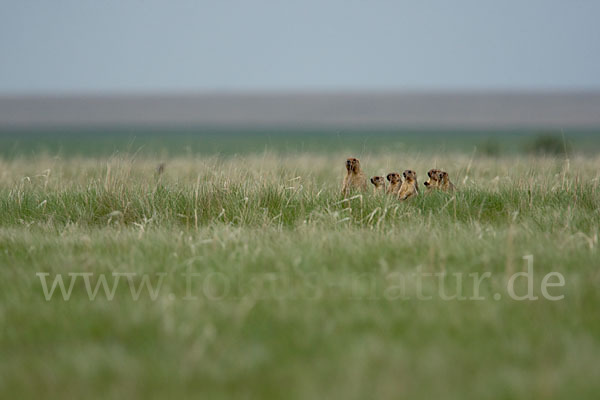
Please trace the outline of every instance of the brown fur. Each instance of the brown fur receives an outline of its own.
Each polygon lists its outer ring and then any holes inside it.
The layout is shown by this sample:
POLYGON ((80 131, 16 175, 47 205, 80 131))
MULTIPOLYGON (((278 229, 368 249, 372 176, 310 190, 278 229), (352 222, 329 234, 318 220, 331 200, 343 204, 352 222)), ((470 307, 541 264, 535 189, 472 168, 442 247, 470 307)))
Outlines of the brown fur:
POLYGON ((454 184, 450 181, 448 173, 444 171, 441 171, 438 176, 441 183, 440 184, 440 189, 444 191, 452 192, 455 188, 454 184))
POLYGON ((342 193, 346 197, 350 191, 355 189, 362 190, 366 190, 367 186, 366 177, 361 170, 359 159, 351 157, 346 160, 346 165, 347 173, 343 180, 342 193))
POLYGON ((441 182, 439 179, 439 175, 442 171, 438 169, 430 169, 427 174, 428 175, 428 179, 425 183, 424 181, 424 186, 426 187, 428 192, 432 189, 436 189, 440 187, 441 182))
POLYGON ((404 180, 402 184, 398 193, 398 199, 405 200, 411 197, 418 195, 418 187, 417 176, 415 172, 411 170, 405 170, 403 173, 404 180))
POLYGON ((370 177, 370 181, 374 186, 374 194, 382 193, 385 192, 386 186, 385 178, 384 178, 380 176, 375 176, 371 178, 370 177))
POLYGON ((449 179, 447 172, 437 169, 431 169, 428 173, 429 179, 424 184, 427 188, 428 193, 432 189, 438 189, 444 191, 454 191, 454 186, 449 179))
POLYGON ((386 177, 390 184, 387 188, 386 191, 387 194, 397 194, 402 184, 402 180, 400 174, 399 174, 395 172, 390 172, 386 177))

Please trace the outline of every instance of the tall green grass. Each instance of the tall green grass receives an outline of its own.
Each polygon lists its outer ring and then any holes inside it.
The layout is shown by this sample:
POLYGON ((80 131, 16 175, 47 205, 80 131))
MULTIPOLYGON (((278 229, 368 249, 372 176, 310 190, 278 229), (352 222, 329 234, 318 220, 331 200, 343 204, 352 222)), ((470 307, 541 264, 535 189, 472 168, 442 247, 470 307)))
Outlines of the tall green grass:
MULTIPOLYGON (((367 192, 344 198, 339 194, 346 152, 285 155, 270 152, 235 156, 186 156, 157 159, 146 155, 87 158, 38 156, 0 159, 0 398, 233 398, 442 398, 449 399, 544 398, 595 398, 598 392, 600 349, 598 232, 600 225, 600 159, 588 156, 565 158, 512 156, 486 157, 456 154, 428 156, 402 152, 361 154, 361 162, 368 176, 411 168, 417 171, 421 188, 426 171, 434 166, 448 171, 458 190, 453 194, 433 193, 404 202, 367 192), (110 301, 102 290, 90 301, 83 280, 77 280, 68 302, 58 294, 46 301, 38 273, 48 273, 48 278, 75 273, 89 273, 94 286, 101 274, 136 273, 134 285, 142 284, 140 274, 148 274, 153 285, 163 273, 162 285, 155 300, 145 292, 135 301, 124 277, 110 301), (534 301, 515 301, 507 294, 506 286, 509 275, 526 269, 525 255, 534 258, 534 301), (566 285, 550 289, 563 300, 551 301, 541 296, 541 279, 550 272, 561 273, 566 285), (426 279, 421 291, 433 298, 421 301, 414 273, 447 274, 448 280, 426 279), (439 298, 440 286, 448 295, 457 293, 455 274, 462 274, 464 300, 439 298), (491 274, 479 287, 483 300, 475 300, 470 274, 491 274), (191 300, 185 273, 195 273, 191 300), (396 296, 400 277, 404 278, 403 296, 396 296), (157 175, 157 164, 165 161, 164 174, 157 175)), ((524 293, 528 286, 520 280, 516 291, 524 293)))

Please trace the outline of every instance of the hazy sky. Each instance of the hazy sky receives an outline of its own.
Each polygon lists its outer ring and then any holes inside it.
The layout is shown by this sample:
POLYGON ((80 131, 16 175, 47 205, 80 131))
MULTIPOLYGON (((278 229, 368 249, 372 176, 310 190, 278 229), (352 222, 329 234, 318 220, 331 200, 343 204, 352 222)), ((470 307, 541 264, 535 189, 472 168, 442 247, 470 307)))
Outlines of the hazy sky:
POLYGON ((600 0, 412 0, 213 0, 0 0, 0 94, 174 91, 256 90, 465 89, 600 89, 600 0))

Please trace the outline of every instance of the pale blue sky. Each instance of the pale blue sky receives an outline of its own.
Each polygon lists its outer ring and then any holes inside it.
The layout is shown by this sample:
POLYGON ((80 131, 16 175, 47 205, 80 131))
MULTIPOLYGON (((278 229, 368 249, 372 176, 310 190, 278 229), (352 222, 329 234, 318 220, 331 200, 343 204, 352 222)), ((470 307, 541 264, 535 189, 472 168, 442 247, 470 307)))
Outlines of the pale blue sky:
POLYGON ((363 0, 161 0, 0 0, 0 94, 50 93, 175 92, 266 90, 324 90, 579 89, 600 89, 600 1, 578 0, 439 0, 435 1, 363 0))

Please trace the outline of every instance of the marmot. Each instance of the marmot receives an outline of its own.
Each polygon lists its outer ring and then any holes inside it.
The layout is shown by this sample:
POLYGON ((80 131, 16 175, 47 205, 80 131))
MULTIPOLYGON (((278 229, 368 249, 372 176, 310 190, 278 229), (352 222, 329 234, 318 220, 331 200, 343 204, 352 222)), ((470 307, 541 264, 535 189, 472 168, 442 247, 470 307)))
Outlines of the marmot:
POLYGON ((386 177, 390 184, 387 188, 386 191, 387 194, 397 194, 402 184, 402 180, 400 174, 399 174, 395 172, 390 172, 392 173, 388 173, 386 177))
POLYGON ((448 173, 444 171, 441 171, 438 175, 440 183, 441 182, 440 186, 441 190, 446 191, 452 192, 455 188, 454 184, 450 181, 448 173))
POLYGON ((402 200, 406 200, 410 197, 418 195, 418 188, 417 177, 415 172, 411 170, 405 170, 403 173, 404 180, 402 184, 398 193, 398 199, 402 200))
POLYGON ((424 185, 428 190, 430 189, 439 188, 439 187, 441 183, 439 179, 439 175, 442 171, 438 169, 432 169, 427 172, 427 174, 429 179, 425 182, 424 181, 424 185))
POLYGON ((447 172, 437 169, 432 169, 428 172, 429 180, 423 184, 429 189, 439 189, 445 191, 454 191, 454 186, 449 179, 447 172))
POLYGON ((344 177, 342 189, 342 193, 345 197, 352 189, 366 190, 367 186, 366 182, 366 178, 360 167, 360 163, 358 159, 351 157, 346 160, 347 175, 344 177))
POLYGON ((382 193, 385 192, 386 187, 385 180, 382 176, 375 176, 371 178, 370 177, 370 181, 374 186, 374 194, 377 195, 378 193, 382 193))

